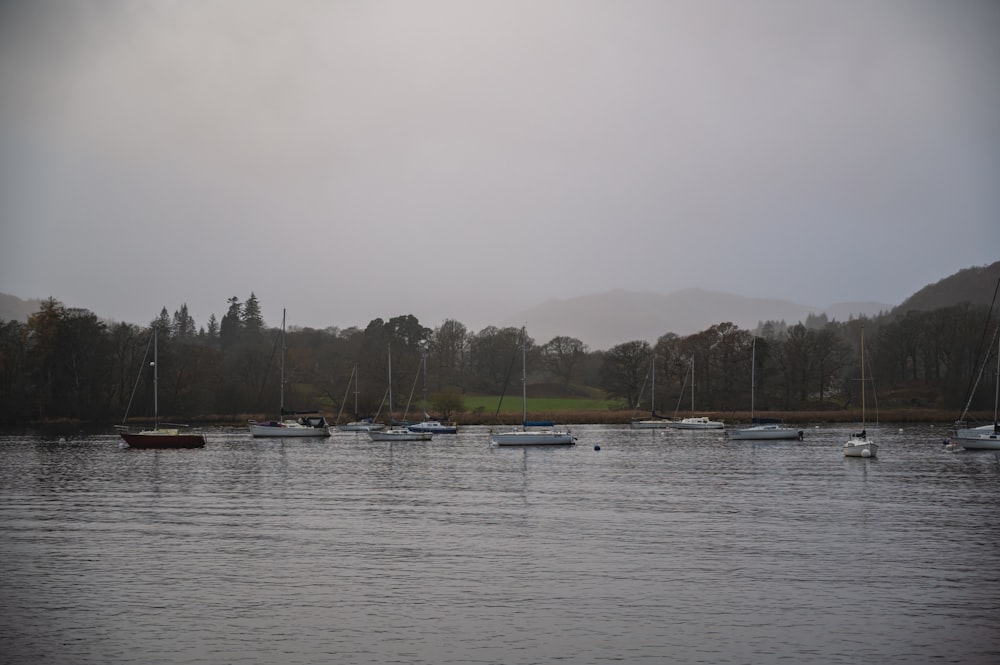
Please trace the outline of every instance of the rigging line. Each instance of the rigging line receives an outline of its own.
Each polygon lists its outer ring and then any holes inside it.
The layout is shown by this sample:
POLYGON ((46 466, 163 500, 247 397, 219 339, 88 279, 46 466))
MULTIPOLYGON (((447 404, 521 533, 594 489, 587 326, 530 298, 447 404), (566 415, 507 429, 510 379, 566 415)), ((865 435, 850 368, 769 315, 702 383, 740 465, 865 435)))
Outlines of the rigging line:
POLYGON ((128 417, 139 382, 141 378, 146 359, 148 356, 150 347, 152 346, 153 335, 150 335, 147 344, 142 361, 140 364, 139 371, 123 418, 122 423, 124 425, 128 417))
MULTIPOLYGON (((975 356, 976 363, 978 363, 980 355, 982 351, 986 333, 991 323, 992 315, 996 302, 998 291, 1000 291, 1000 277, 998 277, 990 307, 984 324, 983 331, 975 356)), ((967 391, 967 401, 966 406, 961 415, 959 421, 964 420, 979 382, 979 376, 974 381, 970 376, 970 385, 967 391)), ((990 347, 992 349, 992 341, 990 347)), ((983 365, 987 364, 984 361, 983 365)))
MULTIPOLYGON (((503 400, 509 380, 517 355, 517 349, 515 346, 515 351, 511 358, 511 361, 508 367, 504 380, 503 385, 495 414, 494 422, 499 424, 499 415, 503 400)), ((522 328, 521 335, 523 344, 524 342, 523 337, 527 334, 522 328)))
POLYGON ((407 419, 408 411, 410 407, 417 383, 420 377, 419 370, 415 376, 408 399, 404 412, 402 420, 404 424, 407 419))
POLYGON ((679 411, 679 407, 682 400, 684 396, 684 390, 686 386, 691 367, 690 368, 690 364, 684 378, 679 394, 677 405, 675 409, 674 418, 676 419, 678 415, 679 411))
MULTIPOLYGON (((643 383, 641 387, 640 392, 637 398, 633 413, 633 419, 640 406, 642 398, 644 394, 645 388, 649 380, 651 371, 655 371, 654 361, 650 361, 650 370, 645 374, 643 383)), ((655 405, 651 403, 651 412, 655 412, 655 405)))
MULTIPOLYGON (((278 346, 278 342, 281 336, 280 332, 275 336, 274 345, 273 343, 271 354, 266 365, 264 374, 262 378, 257 401, 257 408, 259 409, 262 402, 263 395, 263 391, 266 385, 266 380, 278 346)), ((283 418, 283 413, 279 413, 279 419, 283 418)))
MULTIPOLYGON (((969 392, 966 404, 957 422, 963 422, 971 406, 972 401, 984 372, 992 357, 992 350, 980 365, 979 370, 975 377, 974 382, 969 392)), ((998 333, 1000 333, 1000 324, 995 329, 991 341, 990 348, 992 349, 998 333)))
POLYGON ((861 381, 869 382, 871 385, 871 394, 875 412, 875 427, 879 427, 879 414, 877 397, 877 393, 874 382, 874 373, 871 358, 871 353, 869 352, 865 358, 868 371, 868 377, 861 379, 861 381))
MULTIPOLYGON (((389 392, 390 388, 387 387, 382 400, 372 420, 372 424, 376 423, 380 415, 382 409, 385 405, 389 392)), ((390 421, 389 426, 392 427, 392 416, 390 413, 390 421)))
MULTIPOLYGON (((347 402, 347 400, 351 386, 352 380, 356 379, 355 378, 355 374, 357 370, 356 364, 353 368, 346 387, 344 397, 341 403, 336 422, 339 423, 341 417, 345 406, 347 402)), ((357 414, 354 415, 357 417, 357 414)))

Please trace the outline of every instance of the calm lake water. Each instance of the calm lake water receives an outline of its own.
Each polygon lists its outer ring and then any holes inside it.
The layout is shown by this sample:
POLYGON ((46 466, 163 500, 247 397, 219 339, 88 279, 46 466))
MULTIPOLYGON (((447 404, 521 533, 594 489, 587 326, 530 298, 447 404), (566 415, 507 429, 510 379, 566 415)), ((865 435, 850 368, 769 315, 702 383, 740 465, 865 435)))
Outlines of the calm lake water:
POLYGON ((731 443, 719 432, 632 431, 615 427, 577 426, 575 448, 491 448, 486 428, 472 428, 425 443, 371 443, 365 435, 339 434, 325 441, 252 440, 244 430, 209 430, 205 450, 147 451, 121 449, 115 435, 8 435, 0 437, 0 661, 10 664, 459 663, 1000 663, 1000 456, 987 452, 946 453, 940 448, 946 429, 907 425, 879 429, 880 459, 844 459, 839 448, 849 427, 807 428, 804 442, 731 443))

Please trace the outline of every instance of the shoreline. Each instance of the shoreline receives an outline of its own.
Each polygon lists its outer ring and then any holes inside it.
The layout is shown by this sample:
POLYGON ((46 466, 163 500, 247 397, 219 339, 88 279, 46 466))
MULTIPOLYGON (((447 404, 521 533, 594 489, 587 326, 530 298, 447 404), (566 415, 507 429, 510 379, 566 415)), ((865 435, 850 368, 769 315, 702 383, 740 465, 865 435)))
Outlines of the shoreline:
MULTIPOLYGON (((623 411, 570 411, 530 413, 529 417, 534 420, 550 420, 562 425, 628 425, 632 420, 650 418, 649 414, 623 411)), ((757 417, 779 419, 787 425, 853 424, 862 422, 860 409, 840 410, 774 411, 755 413, 757 417)), ((907 408, 880 410, 877 415, 868 413, 865 418, 870 427, 881 423, 916 423, 939 424, 943 427, 953 427, 958 416, 950 410, 907 408)), ((53 419, 0 425, 0 430, 31 428, 70 428, 95 431, 112 430, 118 422, 91 421, 68 419, 53 419)), ((165 417, 161 422, 183 421, 194 427, 245 427, 248 419, 267 420, 268 416, 260 414, 242 414, 233 416, 214 415, 191 419, 165 417)), ((499 418, 484 419, 480 412, 455 415, 450 421, 460 426, 513 426, 519 424, 520 413, 502 413, 499 418)), ((702 411, 695 414, 677 413, 677 419, 695 415, 723 421, 728 426, 747 426, 751 421, 749 411, 720 412, 716 411, 702 411)), ((993 413, 972 412, 967 415, 966 422, 972 425, 993 423, 993 413)), ((152 419, 130 419, 132 425, 151 425, 152 419)), ((337 424, 328 417, 331 426, 337 424)))

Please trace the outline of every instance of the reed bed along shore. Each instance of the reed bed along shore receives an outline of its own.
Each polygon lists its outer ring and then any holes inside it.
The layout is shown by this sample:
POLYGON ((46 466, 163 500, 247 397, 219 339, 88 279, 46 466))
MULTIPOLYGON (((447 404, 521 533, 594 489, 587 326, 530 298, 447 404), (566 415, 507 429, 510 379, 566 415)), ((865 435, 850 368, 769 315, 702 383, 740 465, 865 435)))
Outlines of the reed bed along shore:
MULTIPOLYGON (((634 419, 649 418, 648 412, 637 412, 633 410, 596 410, 574 409, 568 410, 528 411, 528 419, 534 421, 552 421, 559 424, 627 425, 634 419)), ((866 414, 866 422, 873 426, 879 423, 935 423, 950 427, 959 415, 951 410, 919 408, 892 408, 879 410, 877 414, 870 411, 866 414)), ((836 410, 772 411, 755 413, 756 417, 780 419, 787 424, 816 425, 843 423, 850 424, 862 422, 860 409, 840 409, 836 410)), ((266 414, 213 414, 194 418, 175 416, 161 417, 161 423, 182 422, 195 427, 244 427, 249 419, 264 421, 273 417, 266 414)), ((478 411, 454 414, 449 420, 461 426, 492 425, 514 426, 520 424, 520 412, 487 413, 478 411)), ((70 429, 77 428, 91 432, 112 429, 117 422, 101 422, 64 419, 53 419, 28 423, 7 423, 7 428, 46 427, 70 429)), ((748 424, 752 420, 749 411, 699 411, 696 415, 723 421, 728 427, 748 424)), ((993 412, 969 412, 966 422, 979 424, 993 422, 993 412)), ((128 421, 134 425, 151 425, 151 419, 135 418, 128 421)), ((336 424, 335 419, 328 415, 331 426, 336 424)), ((681 418, 693 414, 681 413, 676 417, 681 418)))
MULTIPOLYGON (((649 413, 637 413, 631 410, 605 411, 571 411, 529 412, 529 420, 547 420, 567 424, 628 424, 635 418, 649 418, 649 413)), ((861 409, 794 411, 757 412, 756 416, 762 418, 775 418, 791 424, 861 423, 861 409)), ((951 426, 959 415, 950 410, 902 408, 881 410, 877 416, 871 412, 866 413, 866 421, 874 426, 877 422, 896 423, 941 423, 951 426)), ((700 411, 696 414, 679 414, 678 419, 690 415, 707 416, 715 420, 721 420, 728 425, 750 424, 751 420, 750 411, 700 411)), ((471 414, 461 414, 454 419, 460 425, 497 424, 491 421, 492 415, 484 422, 482 417, 470 418, 471 414)), ((967 421, 992 422, 992 414, 978 413, 967 416, 967 421)), ((500 414, 500 424, 518 424, 519 415, 500 414)))
MULTIPOLYGON (((632 410, 567 410, 529 411, 528 418, 533 421, 551 421, 561 424, 628 425, 634 418, 648 418, 648 412, 636 412, 632 410)), ((959 415, 954 411, 937 409, 897 408, 880 410, 877 415, 870 411, 866 414, 866 421, 874 425, 878 422, 893 423, 939 423, 950 426, 959 415)), ((834 410, 772 411, 755 413, 757 417, 776 418, 790 424, 861 423, 861 409, 834 410)), ((461 426, 486 425, 516 425, 520 423, 520 412, 502 412, 498 417, 493 413, 477 412, 454 413, 449 420, 461 426)), ((212 416, 188 422, 204 425, 239 426, 245 425, 248 419, 265 420, 269 417, 262 414, 243 414, 236 416, 212 416)), ((733 426, 751 423, 750 411, 704 411, 693 415, 707 416, 733 426)), ((967 415, 968 422, 992 422, 992 413, 978 412, 967 415)), ((333 417, 327 416, 331 424, 336 424, 333 417)), ((678 417, 685 417, 692 414, 682 413, 678 417)), ((380 418, 379 422, 385 422, 385 418, 380 418)))

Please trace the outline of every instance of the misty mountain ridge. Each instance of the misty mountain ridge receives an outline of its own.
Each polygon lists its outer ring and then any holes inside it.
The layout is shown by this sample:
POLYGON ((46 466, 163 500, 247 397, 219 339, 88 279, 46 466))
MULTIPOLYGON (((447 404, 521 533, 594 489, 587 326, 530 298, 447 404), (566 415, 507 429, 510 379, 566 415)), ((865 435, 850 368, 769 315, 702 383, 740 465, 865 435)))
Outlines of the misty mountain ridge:
POLYGON ((853 317, 877 315, 893 309, 891 304, 872 302, 837 303, 824 308, 800 304, 780 299, 755 298, 697 288, 685 288, 669 294, 615 290, 603 293, 563 299, 551 299, 506 318, 504 325, 517 326, 526 325, 530 335, 540 344, 559 335, 579 338, 592 349, 608 349, 618 344, 635 340, 654 342, 668 331, 684 337, 723 322, 730 322, 744 329, 755 329, 759 323, 767 321, 783 321, 791 325, 805 321, 809 315, 826 315, 829 320, 843 321, 853 317))
POLYGON ((990 265, 970 267, 922 288, 901 303, 892 313, 901 315, 913 310, 924 311, 931 311, 964 302, 976 305, 991 305, 1000 279, 1000 260, 990 265))
POLYGON ((40 310, 42 300, 38 299, 34 299, 24 300, 15 296, 2 293, 0 293, 0 322, 5 321, 14 321, 27 322, 29 316, 40 310))
MULTIPOLYGON (((697 333, 724 321, 751 331, 764 321, 783 321, 789 325, 806 321, 810 315, 825 315, 829 321, 844 321, 862 316, 871 317, 884 313, 900 316, 911 310, 929 311, 962 303, 989 306, 1000 282, 1000 260, 990 265, 968 268, 921 288, 899 305, 865 301, 837 303, 824 308, 796 303, 781 299, 755 298, 697 288, 685 288, 669 294, 620 290, 563 299, 550 299, 487 325, 526 327, 537 343, 544 343, 557 336, 577 337, 593 350, 606 350, 625 342, 643 340, 653 343, 666 332, 683 336, 697 333)), ((0 294, 0 321, 24 321, 40 307, 41 299, 23 300, 12 295, 0 294)), ((422 321, 423 325, 434 327, 441 322, 422 321)), ((328 325, 337 326, 345 322, 331 321, 328 325)), ((94 312, 97 316, 107 318, 106 313, 94 312)))

